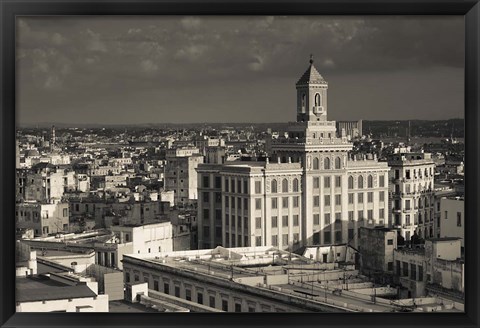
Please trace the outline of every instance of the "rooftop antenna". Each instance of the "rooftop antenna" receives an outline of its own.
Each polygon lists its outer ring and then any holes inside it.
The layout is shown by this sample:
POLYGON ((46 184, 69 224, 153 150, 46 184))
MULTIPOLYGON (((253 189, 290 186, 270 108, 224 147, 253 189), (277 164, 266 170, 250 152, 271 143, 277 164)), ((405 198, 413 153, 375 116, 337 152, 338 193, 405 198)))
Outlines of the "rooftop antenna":
POLYGON ((310 61, 309 59, 310 65, 312 65, 314 61, 313 58, 313 54, 310 54, 310 61))

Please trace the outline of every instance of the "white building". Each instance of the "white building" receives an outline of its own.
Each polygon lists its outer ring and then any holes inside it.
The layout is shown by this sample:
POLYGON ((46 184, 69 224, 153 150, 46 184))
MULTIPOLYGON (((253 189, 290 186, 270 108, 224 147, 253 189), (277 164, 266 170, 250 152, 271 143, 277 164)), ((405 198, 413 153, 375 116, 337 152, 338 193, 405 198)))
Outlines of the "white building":
POLYGON ((446 198, 440 198, 440 217, 439 221, 440 225, 435 227, 438 233, 440 238, 447 237, 456 237, 461 238, 461 247, 464 247, 465 219, 464 215, 465 211, 464 198, 462 197, 456 197, 446 198))
POLYGON ((435 216, 434 211, 435 200, 434 197, 434 183, 435 165, 429 153, 396 152, 389 157, 388 163, 391 168, 390 174, 391 210, 390 214, 393 227, 400 229, 401 234, 408 242, 415 232, 422 238, 426 239, 434 237, 433 229, 435 216))
POLYGON ((195 170, 199 164, 204 162, 204 157, 199 153, 199 149, 194 147, 182 147, 184 148, 168 149, 166 155, 165 178, 165 189, 174 191, 175 204, 186 203, 190 200, 197 199, 197 173, 195 170))
POLYGON ((271 140, 272 162, 239 162, 220 165, 199 165, 199 202, 198 211, 199 233, 199 247, 211 247, 216 245, 235 246, 277 246, 283 249, 293 249, 305 245, 324 245, 347 243, 357 244, 358 229, 368 224, 379 225, 388 225, 388 164, 374 159, 354 160, 348 155, 353 146, 345 137, 336 138, 335 121, 327 121, 327 83, 315 68, 311 59, 309 67, 297 83, 297 122, 292 123, 286 136, 271 140))

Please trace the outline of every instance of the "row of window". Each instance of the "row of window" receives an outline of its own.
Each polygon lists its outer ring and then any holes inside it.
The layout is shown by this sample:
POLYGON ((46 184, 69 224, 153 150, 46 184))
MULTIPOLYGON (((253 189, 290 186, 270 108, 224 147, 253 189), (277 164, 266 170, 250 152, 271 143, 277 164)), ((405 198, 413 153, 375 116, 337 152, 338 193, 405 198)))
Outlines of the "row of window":
MULTIPOLYGON (((409 169, 405 170, 405 178, 408 179, 418 179, 416 178, 421 179, 424 177, 434 177, 433 171, 433 167, 429 167, 431 168, 419 169, 415 169, 411 170, 409 169)), ((400 170, 396 168, 395 173, 395 179, 399 179, 400 177, 400 170)))
MULTIPOLYGON (((219 293, 221 298, 218 298, 215 293, 209 289, 207 293, 208 299, 204 298, 204 289, 188 285, 183 288, 183 294, 180 284, 181 283, 173 282, 173 289, 169 278, 159 278, 153 280, 153 290, 180 298, 183 298, 189 301, 193 301, 199 304, 208 306, 212 308, 220 308, 224 311, 231 311, 230 306, 230 300, 228 294, 219 293), (196 291, 196 299, 193 298, 194 290, 196 291), (162 280, 163 285, 160 284, 162 280)), ((236 296, 233 301, 233 310, 236 312, 241 312, 245 310, 249 312, 257 312, 259 309, 263 312, 272 312, 272 306, 265 304, 259 304, 255 301, 249 300, 243 300, 236 296), (246 304, 245 308, 242 304, 246 304)), ((151 287, 148 274, 144 273, 143 276, 144 282, 149 283, 149 288, 151 287)), ((125 278, 126 282, 131 282, 130 272, 125 271, 125 278)), ((139 283, 140 279, 140 272, 134 274, 134 281, 139 283)), ((273 310, 277 312, 284 312, 284 309, 275 307, 273 310)))
MULTIPOLYGON (((323 169, 326 170, 332 169, 331 160, 329 157, 325 157, 323 160, 323 169)), ((312 169, 315 170, 319 170, 320 168, 320 160, 318 157, 314 157, 312 163, 312 169)), ((341 169, 341 159, 340 157, 336 157, 334 160, 334 163, 333 168, 336 169, 341 169)))

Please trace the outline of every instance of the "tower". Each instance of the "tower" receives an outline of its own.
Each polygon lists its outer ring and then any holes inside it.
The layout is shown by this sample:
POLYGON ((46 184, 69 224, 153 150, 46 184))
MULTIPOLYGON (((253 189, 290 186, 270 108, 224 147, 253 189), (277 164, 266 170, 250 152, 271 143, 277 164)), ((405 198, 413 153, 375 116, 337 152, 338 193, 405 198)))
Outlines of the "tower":
POLYGON ((313 64, 313 55, 310 56, 310 66, 296 83, 297 95, 297 122, 314 121, 327 121, 327 94, 328 84, 320 74, 313 64))

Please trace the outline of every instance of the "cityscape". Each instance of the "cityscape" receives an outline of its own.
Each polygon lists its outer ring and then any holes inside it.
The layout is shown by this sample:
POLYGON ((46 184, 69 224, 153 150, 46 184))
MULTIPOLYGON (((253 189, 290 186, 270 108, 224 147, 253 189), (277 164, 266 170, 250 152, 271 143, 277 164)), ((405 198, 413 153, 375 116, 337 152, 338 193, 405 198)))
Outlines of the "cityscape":
POLYGON ((370 119, 359 110, 358 119, 336 120, 331 86, 314 55, 300 59, 303 68, 288 78, 293 107, 289 109, 290 122, 271 115, 271 122, 256 122, 245 115, 243 121, 210 123, 185 119, 185 123, 102 123, 40 121, 18 124, 16 139, 16 312, 129 312, 133 313, 198 312, 311 312, 334 313, 363 312, 464 312, 465 294, 464 225, 464 167, 465 155, 464 122, 461 107, 455 117, 434 119, 370 119))

